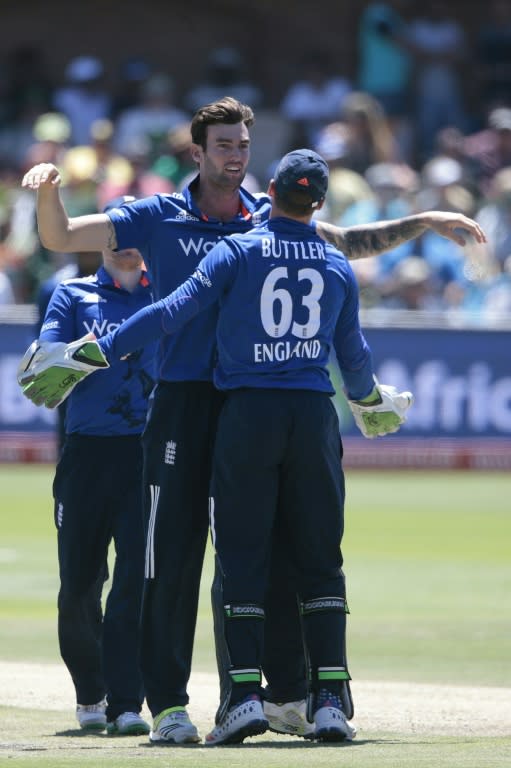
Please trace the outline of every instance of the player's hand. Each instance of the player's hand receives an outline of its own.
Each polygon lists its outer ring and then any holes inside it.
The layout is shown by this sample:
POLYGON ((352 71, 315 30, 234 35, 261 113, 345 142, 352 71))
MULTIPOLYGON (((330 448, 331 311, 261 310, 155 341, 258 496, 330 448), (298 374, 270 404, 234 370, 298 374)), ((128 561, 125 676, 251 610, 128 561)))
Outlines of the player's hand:
POLYGON ((61 342, 44 342, 34 341, 26 351, 19 365, 17 379, 24 395, 38 406, 44 405, 48 408, 53 409, 62 403, 81 380, 96 370, 110 367, 93 334, 89 333, 82 338, 69 344, 61 342))
POLYGON ((21 186, 27 188, 36 190, 45 185, 52 187, 59 186, 61 182, 61 178, 60 173, 56 166, 50 163, 42 163, 34 166, 24 175, 21 186))
POLYGON ((430 228, 438 234, 453 241, 462 247, 467 244, 466 238, 463 234, 472 236, 477 243, 486 243, 487 239, 485 233, 477 222, 462 214, 447 212, 440 212, 436 211, 429 214, 429 220, 430 228))
POLYGON ((347 400, 358 427, 365 437, 370 438, 396 432, 407 417, 404 415, 414 400, 411 392, 398 392, 394 386, 380 385, 375 376, 375 386, 369 396, 360 401, 347 400))

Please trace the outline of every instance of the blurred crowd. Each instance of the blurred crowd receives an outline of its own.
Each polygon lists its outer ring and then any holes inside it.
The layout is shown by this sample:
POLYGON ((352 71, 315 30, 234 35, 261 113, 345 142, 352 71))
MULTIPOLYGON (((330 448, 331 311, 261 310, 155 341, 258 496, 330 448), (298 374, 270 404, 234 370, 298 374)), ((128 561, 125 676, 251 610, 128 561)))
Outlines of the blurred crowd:
MULTIPOLYGON (((214 48, 204 56, 204 77, 182 96, 176 92, 176 73, 157 70, 148 58, 130 58, 122 61, 113 87, 100 57, 86 53, 67 62, 61 83, 47 77, 43 50, 31 45, 18 47, 5 57, 0 95, 0 304, 36 302, 44 281, 77 262, 77 255, 47 252, 37 239, 34 193, 20 189, 21 176, 37 162, 54 162, 63 173, 62 195, 71 216, 101 211, 107 201, 120 195, 142 196, 179 191, 195 174, 190 155, 189 121, 197 107, 228 94, 250 104, 257 112, 274 113, 286 142, 275 141, 275 163, 283 152, 304 146, 312 147, 326 158, 331 168, 330 190, 321 217, 345 227, 434 209, 460 212, 479 221, 489 238, 486 246, 467 244, 465 249, 430 232, 375 259, 355 262, 363 306, 419 310, 458 311, 475 314, 484 322, 511 312, 511 1, 491 0, 485 4, 483 23, 469 34, 446 2, 415 3, 411 0, 368 2, 359 20, 357 73, 354 78, 336 70, 335 61, 323 50, 307 50, 296 64, 297 79, 287 85, 278 104, 268 104, 256 76, 250 73, 242 51, 235 47, 214 48)), ((270 165, 245 180, 249 191, 265 191, 274 166, 270 165)))

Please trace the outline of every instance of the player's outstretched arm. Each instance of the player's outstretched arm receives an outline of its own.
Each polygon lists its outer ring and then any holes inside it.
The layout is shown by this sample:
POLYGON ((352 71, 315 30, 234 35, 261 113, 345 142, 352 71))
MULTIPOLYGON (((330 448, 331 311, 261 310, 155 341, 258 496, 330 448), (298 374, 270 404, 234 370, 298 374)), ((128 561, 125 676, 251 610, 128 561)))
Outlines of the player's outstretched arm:
POLYGON ((472 237, 478 243, 486 243, 486 236, 478 223, 462 214, 438 211, 429 211, 393 220, 376 222, 371 224, 343 228, 321 221, 316 222, 317 233, 344 253, 348 259, 353 260, 377 255, 396 247, 403 243, 418 237, 428 230, 432 230, 463 247, 467 244, 467 237, 472 237))
POLYGON ((59 192, 61 177, 58 168, 50 163, 43 163, 33 166, 22 178, 22 187, 37 191, 37 219, 39 235, 44 246, 52 250, 61 252, 102 251, 108 248, 114 250, 117 246, 115 230, 108 216, 102 213, 73 218, 69 218, 61 199, 59 192))

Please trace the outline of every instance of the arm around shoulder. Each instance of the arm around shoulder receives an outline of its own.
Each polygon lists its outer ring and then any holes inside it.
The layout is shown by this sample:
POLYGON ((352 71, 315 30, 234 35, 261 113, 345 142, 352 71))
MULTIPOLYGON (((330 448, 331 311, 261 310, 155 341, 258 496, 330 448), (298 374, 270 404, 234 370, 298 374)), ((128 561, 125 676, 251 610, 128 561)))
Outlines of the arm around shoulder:
POLYGON ((420 236, 427 230, 431 230, 461 246, 466 246, 466 236, 473 237, 477 243, 486 243, 486 236, 478 223, 462 214, 440 211, 427 211, 398 219, 382 221, 346 228, 341 228, 325 222, 316 222, 317 233, 344 253, 348 259, 353 260, 378 255, 420 236))

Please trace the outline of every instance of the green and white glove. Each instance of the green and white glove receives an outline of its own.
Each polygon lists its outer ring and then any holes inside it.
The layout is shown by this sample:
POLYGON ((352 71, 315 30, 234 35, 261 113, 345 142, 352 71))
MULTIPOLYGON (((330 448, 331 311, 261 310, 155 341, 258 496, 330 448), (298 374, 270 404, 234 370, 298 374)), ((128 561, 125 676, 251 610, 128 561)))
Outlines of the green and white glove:
POLYGON ((44 405, 51 410, 62 403, 81 380, 96 370, 110 367, 94 336, 90 333, 78 340, 69 344, 61 342, 44 342, 34 341, 26 351, 18 368, 17 379, 24 395, 37 406, 44 405))
POLYGON ((413 400, 412 392, 398 392, 394 386, 381 385, 374 376, 375 386, 369 396, 360 401, 348 400, 348 403, 358 427, 364 436, 368 438, 373 438, 398 431, 401 425, 405 420, 405 415, 413 400))

